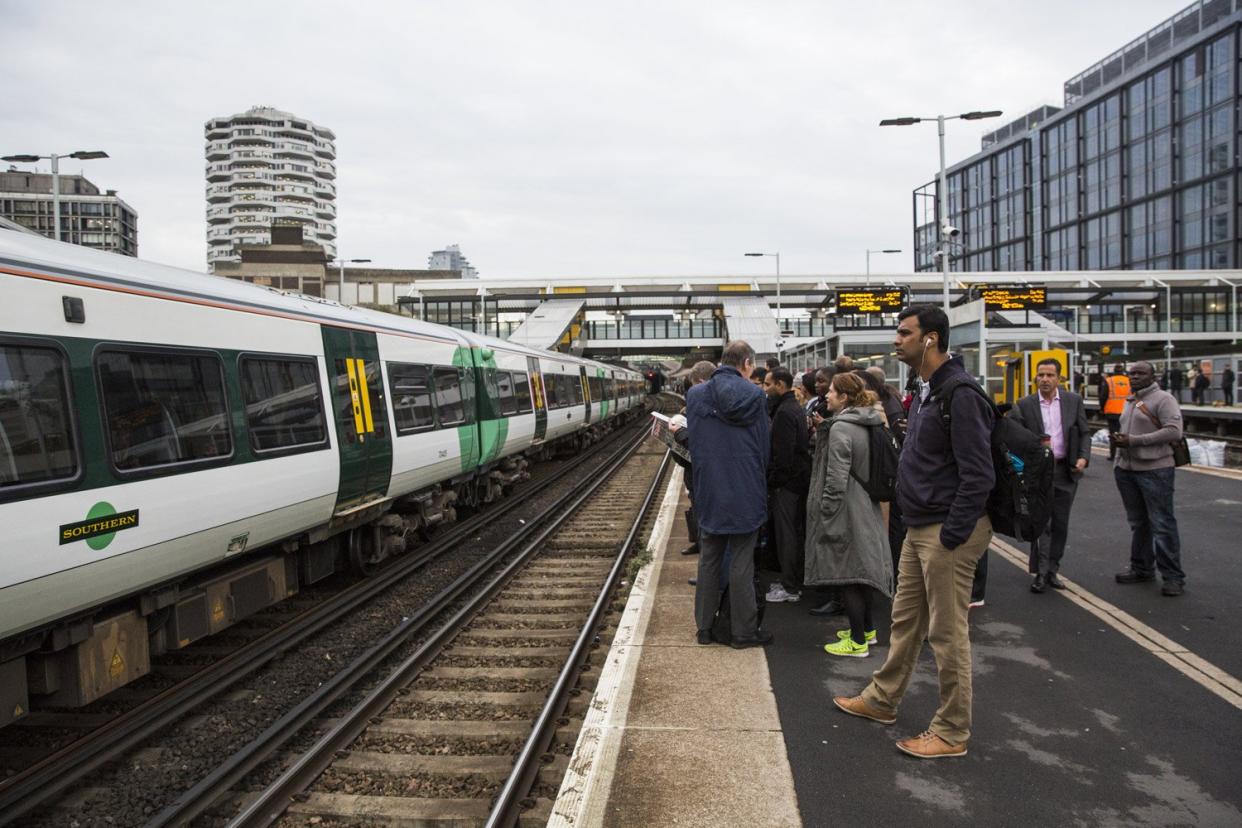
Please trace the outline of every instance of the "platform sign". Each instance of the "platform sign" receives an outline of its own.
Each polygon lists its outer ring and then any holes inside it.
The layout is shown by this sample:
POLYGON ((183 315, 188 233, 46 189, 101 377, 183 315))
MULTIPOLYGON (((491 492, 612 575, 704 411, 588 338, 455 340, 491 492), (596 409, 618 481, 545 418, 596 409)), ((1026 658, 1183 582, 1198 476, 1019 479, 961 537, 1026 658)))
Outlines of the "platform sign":
POLYGON ((979 285, 977 288, 979 296, 984 299, 986 308, 990 310, 1044 310, 1047 305, 1047 294, 1046 287, 1029 285, 1017 286, 999 286, 979 285))
POLYGON ((836 291, 836 305, 838 314, 861 314, 868 315, 900 312, 907 304, 907 292, 905 288, 889 287, 861 287, 857 288, 841 288, 836 291))

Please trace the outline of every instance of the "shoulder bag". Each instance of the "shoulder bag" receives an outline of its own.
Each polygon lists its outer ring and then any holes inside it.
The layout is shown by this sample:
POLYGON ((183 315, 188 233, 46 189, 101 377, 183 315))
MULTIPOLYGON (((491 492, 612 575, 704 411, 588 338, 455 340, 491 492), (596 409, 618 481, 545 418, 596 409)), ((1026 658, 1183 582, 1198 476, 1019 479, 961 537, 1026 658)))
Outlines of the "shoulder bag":
MULTIPOLYGON (((1174 462, 1176 467, 1184 466, 1191 464, 1191 460, 1190 453, 1186 437, 1183 434, 1178 440, 1172 443, 1173 455, 1174 462)), ((1158 430, 1162 428, 1161 422, 1145 403, 1141 402, 1137 402, 1138 409, 1154 422, 1158 430)))

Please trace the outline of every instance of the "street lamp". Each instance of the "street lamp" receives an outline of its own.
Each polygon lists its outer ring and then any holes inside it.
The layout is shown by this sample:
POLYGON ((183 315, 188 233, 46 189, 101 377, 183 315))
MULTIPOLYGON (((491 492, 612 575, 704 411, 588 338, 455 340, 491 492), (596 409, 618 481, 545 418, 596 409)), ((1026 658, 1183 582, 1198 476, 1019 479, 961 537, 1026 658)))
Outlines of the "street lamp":
POLYGON ((68 154, 52 154, 45 156, 33 154, 25 154, 5 156, 0 159, 7 162, 34 163, 40 160, 50 160, 51 164, 54 237, 57 241, 61 241, 60 216, 60 197, 58 161, 62 158, 73 158, 79 160, 95 160, 109 157, 107 153, 102 151, 76 151, 68 154))
MULTIPOLYGON (((1002 111, 973 111, 954 116, 935 115, 938 126, 940 166, 939 175, 940 252, 943 278, 943 305, 947 314, 950 306, 949 291, 949 242, 951 235, 957 235, 956 229, 948 223, 947 195, 947 182, 944 139, 945 133, 944 121, 953 119, 976 120, 1002 116, 1002 111)), ((932 117, 901 117, 881 120, 879 126, 906 126, 932 120, 932 117)))
POLYGON ((898 254, 902 252, 900 249, 886 249, 876 250, 868 249, 866 252, 866 283, 869 287, 870 281, 870 257, 872 253, 889 254, 898 254))
POLYGON ((339 278, 338 299, 340 304, 344 305, 345 267, 346 263, 368 263, 372 261, 368 258, 357 258, 353 259, 338 259, 339 269, 339 278))
POLYGON ((780 318, 781 314, 781 287, 780 264, 780 253, 770 253, 753 252, 743 254, 747 257, 774 257, 776 265, 777 303, 777 312, 778 330, 781 326, 780 318))

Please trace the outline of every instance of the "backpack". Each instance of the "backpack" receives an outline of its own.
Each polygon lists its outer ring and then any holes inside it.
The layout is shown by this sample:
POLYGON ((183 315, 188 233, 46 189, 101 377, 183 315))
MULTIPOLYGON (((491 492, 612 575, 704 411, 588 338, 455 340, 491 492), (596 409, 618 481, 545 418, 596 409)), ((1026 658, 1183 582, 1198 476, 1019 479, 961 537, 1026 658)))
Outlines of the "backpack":
POLYGON ((940 414, 946 440, 951 440, 951 403, 954 392, 960 387, 969 387, 986 401, 993 412, 994 422, 990 442, 995 484, 988 497, 987 510, 994 531, 1026 541, 1034 541, 1042 534, 1050 519, 1053 490, 1054 457, 1050 448, 1043 443, 1039 436, 1012 419, 1002 416, 980 386, 969 378, 950 381, 934 395, 940 403, 940 414))
POLYGON ((896 495, 896 486, 899 458, 899 450, 896 438, 885 424, 865 425, 858 423, 867 430, 869 449, 869 474, 866 480, 860 478, 851 466, 850 473, 862 486, 874 502, 892 502, 896 495))

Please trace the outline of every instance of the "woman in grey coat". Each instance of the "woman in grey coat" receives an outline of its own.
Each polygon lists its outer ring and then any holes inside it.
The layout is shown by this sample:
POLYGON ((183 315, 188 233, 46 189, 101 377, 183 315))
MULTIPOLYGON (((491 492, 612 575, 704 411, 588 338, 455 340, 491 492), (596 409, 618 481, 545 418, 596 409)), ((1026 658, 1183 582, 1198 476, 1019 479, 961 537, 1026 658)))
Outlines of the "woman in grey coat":
POLYGON ((806 583, 840 587, 840 596, 850 621, 850 629, 837 632, 837 639, 823 646, 827 654, 862 658, 869 655, 869 645, 877 642, 872 610, 876 591, 891 596, 892 563, 880 504, 873 501, 857 478, 866 479, 869 473, 869 428, 884 427, 883 416, 872 407, 876 399, 859 377, 848 372, 834 375, 826 400, 836 416, 820 425, 808 499, 806 583))

